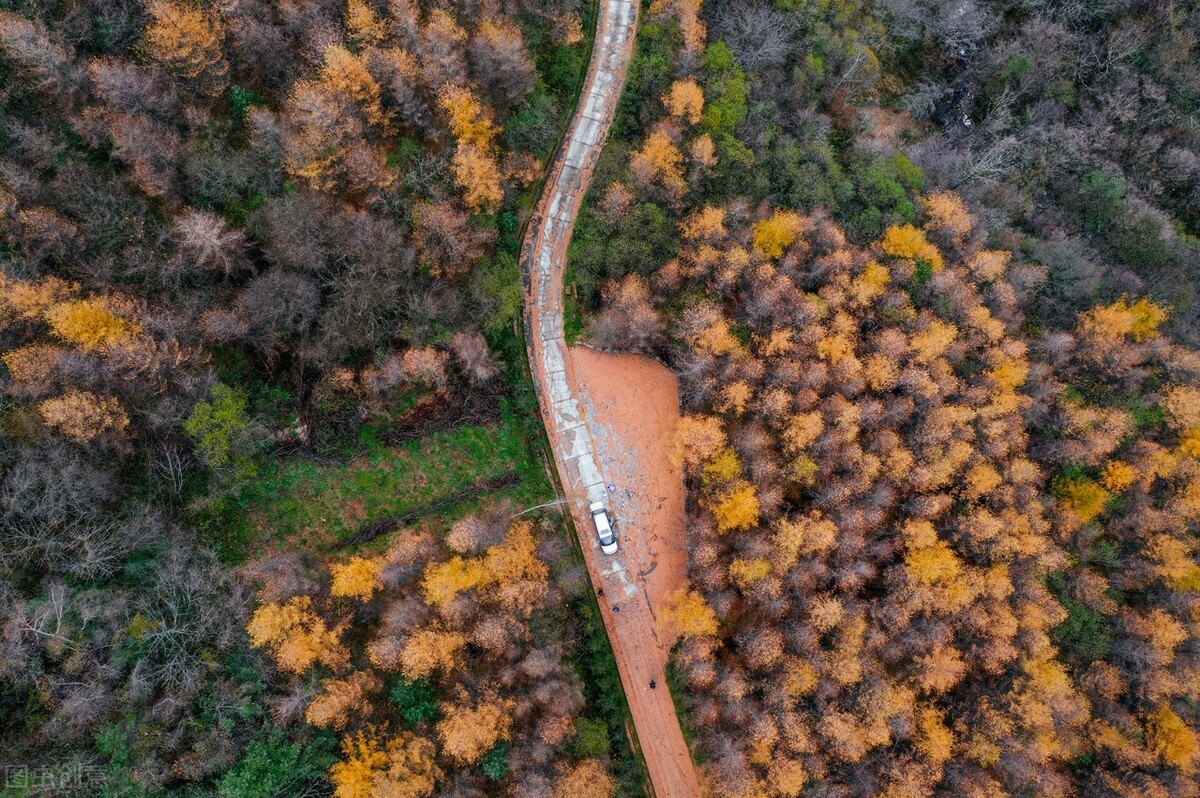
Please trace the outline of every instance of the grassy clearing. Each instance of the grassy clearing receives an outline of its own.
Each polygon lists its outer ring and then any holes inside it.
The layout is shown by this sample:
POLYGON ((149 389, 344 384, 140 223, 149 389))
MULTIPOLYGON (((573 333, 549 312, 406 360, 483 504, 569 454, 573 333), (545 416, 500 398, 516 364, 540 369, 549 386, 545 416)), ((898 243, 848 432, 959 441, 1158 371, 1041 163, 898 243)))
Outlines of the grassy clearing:
POLYGON ((472 510, 479 502, 508 497, 518 508, 552 500, 554 494, 529 439, 526 426, 508 412, 499 423, 485 426, 467 426, 427 436, 392 448, 369 445, 366 452, 348 464, 331 464, 308 460, 281 460, 264 465, 259 480, 239 497, 217 545, 227 559, 239 560, 256 545, 286 544, 306 548, 327 548, 353 535, 363 525, 412 512, 449 497, 478 482, 515 472, 521 479, 516 485, 455 504, 420 520, 444 524, 472 510))
POLYGON ((671 696, 682 733, 694 763, 703 764, 706 760, 699 747, 697 739, 697 731, 692 716, 694 700, 689 689, 686 684, 686 678, 677 665, 673 654, 666 668, 666 680, 671 696))

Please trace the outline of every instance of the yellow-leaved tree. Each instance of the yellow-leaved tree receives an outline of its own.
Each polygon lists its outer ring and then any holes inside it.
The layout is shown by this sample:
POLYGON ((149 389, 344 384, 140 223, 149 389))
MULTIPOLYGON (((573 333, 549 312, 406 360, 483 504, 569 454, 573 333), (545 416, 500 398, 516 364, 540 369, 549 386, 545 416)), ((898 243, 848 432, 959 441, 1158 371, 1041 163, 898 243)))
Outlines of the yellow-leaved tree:
POLYGON ((701 241, 705 240, 718 241, 726 237, 727 231, 725 225, 726 209, 706 205, 704 208, 692 214, 680 222, 679 226, 683 238, 689 241, 701 241))
POLYGON ((0 331, 5 330, 20 322, 32 322, 42 319, 45 312, 53 306, 63 303, 76 294, 79 289, 78 285, 53 277, 48 277, 36 282, 14 279, 0 273, 0 331))
POLYGON ((1105 464, 1101 474, 1101 483, 1106 490, 1118 493, 1125 490, 1137 481, 1138 475, 1134 468, 1125 462, 1113 460, 1105 464))
POLYGON ((1093 520, 1103 512, 1113 495, 1089 478, 1080 478, 1060 479, 1055 483, 1053 493, 1063 506, 1075 513, 1084 524, 1093 520))
POLYGON ((291 174, 322 190, 342 189, 354 193, 368 193, 390 184, 394 174, 386 168, 386 150, 375 140, 392 133, 391 112, 383 107, 381 88, 366 66, 366 60, 340 45, 329 45, 322 51, 324 60, 317 79, 296 81, 286 101, 283 143, 285 168, 291 174))
POLYGON ((732 582, 742 589, 747 589, 756 582, 770 575, 772 568, 771 561, 763 558, 754 558, 750 559, 737 557, 732 560, 729 567, 729 575, 732 582))
POLYGON ((1187 775, 1196 774, 1198 761, 1200 757, 1200 739, 1195 731, 1167 705, 1161 705, 1150 717, 1147 726, 1147 741, 1150 749, 1166 762, 1179 768, 1187 775))
POLYGON ((421 586, 422 595, 427 603, 442 610, 462 592, 484 585, 491 578, 481 560, 455 556, 445 562, 430 564, 425 571, 421 586))
POLYGON ((197 6, 157 0, 148 6, 152 21, 145 31, 146 49, 149 56, 190 89, 209 97, 217 97, 224 91, 228 83, 229 67, 222 50, 220 24, 212 14, 197 6))
POLYGON ((782 519, 775 523, 775 542, 785 563, 794 564, 801 553, 808 554, 829 550, 836 544, 837 534, 837 527, 832 520, 823 517, 820 512, 814 510, 809 515, 782 519))
POLYGON ((727 440, 720 417, 697 414, 691 414, 681 417, 678 423, 675 436, 678 458, 686 471, 693 472, 724 448, 727 440))
POLYGON ((470 209, 476 211, 497 206, 503 199, 502 175, 496 158, 482 148, 469 143, 460 143, 452 158, 451 169, 459 186, 463 189, 463 202, 470 209))
POLYGON ((348 38, 352 44, 358 47, 377 45, 387 37, 387 27, 367 0, 348 0, 344 22, 348 38))
POLYGON ((553 798, 610 798, 615 790, 616 782, 598 759, 590 758, 579 762, 565 772, 554 787, 553 798))
POLYGON ((754 247, 767 259, 776 259, 797 240, 803 229, 801 216, 793 212, 777 210, 772 216, 753 225, 754 247))
POLYGON ((101 300, 87 299, 58 303, 45 310, 45 317, 54 335, 87 351, 94 351, 119 341, 139 331, 140 327, 137 323, 110 312, 101 300))
POLYGON ((331 45, 325 49, 320 75, 321 84, 330 91, 348 97, 357 104, 369 124, 384 132, 390 132, 391 115, 383 106, 381 88, 367 67, 365 60, 339 45, 331 45))
POLYGON ((407 639, 400 655, 401 672, 407 679, 416 679, 428 676, 438 669, 447 674, 458 667, 460 654, 467 641, 465 636, 459 632, 447 631, 436 628, 425 628, 416 632, 407 639))
POLYGON ((1106 306, 1098 306, 1080 315, 1080 327, 1083 332, 1096 333, 1113 338, 1130 337, 1139 342, 1158 335, 1158 328, 1167 318, 1167 311, 1146 298, 1139 299, 1131 305, 1123 296, 1118 301, 1106 306))
POLYGON ((461 689, 458 700, 441 704, 443 718, 437 724, 437 732, 443 754, 458 765, 467 765, 476 762, 499 741, 509 739, 515 702, 492 695, 486 695, 473 705, 461 689))
POLYGON ((935 246, 927 240, 924 231, 909 224, 888 227, 880 246, 884 252, 895 257, 923 261, 935 272, 943 268, 944 262, 941 254, 935 246))
POLYGON ((492 589, 495 599, 507 609, 527 617, 542 603, 546 595, 549 570, 538 556, 531 522, 523 520, 513 525, 503 542, 488 549, 484 565, 494 584, 492 589))
POLYGON ((756 489, 752 483, 742 481, 720 496, 710 507, 717 524, 718 532, 748 529, 758 524, 760 513, 760 507, 756 489))
POLYGON ((452 161, 452 168, 457 182, 464 191, 463 199, 468 208, 477 211, 496 206, 503 198, 502 175, 493 151, 493 141, 498 131, 485 107, 467 88, 448 86, 443 89, 440 99, 441 106, 448 116, 450 128, 458 143, 452 161))
POLYGON ((681 637, 687 638, 706 637, 715 635, 718 629, 718 621, 715 613, 701 594, 695 591, 681 588, 669 596, 661 615, 664 621, 673 626, 681 637))
POLYGON ((701 0, 653 0, 650 6, 650 14, 655 15, 670 15, 677 21, 682 38, 685 52, 696 53, 703 49, 706 39, 706 27, 700 16, 701 0))
POLYGON ((943 711, 932 706, 925 706, 917 711, 917 726, 916 747, 927 759, 939 765, 950 759, 955 740, 952 731, 944 724, 943 711))
POLYGON ((13 388, 19 388, 20 392, 36 395, 45 393, 51 389, 55 370, 67 350, 57 346, 41 343, 32 343, 4 353, 3 360, 14 383, 13 388))
POLYGON ((447 114, 451 132, 459 142, 474 145, 481 148, 489 147, 498 132, 486 108, 469 89, 455 86, 446 86, 439 99, 441 107, 447 114))
POLYGON ((331 566, 331 595, 337 597, 352 597, 364 601, 368 601, 379 587, 379 578, 382 568, 381 562, 377 559, 371 559, 355 556, 347 562, 331 566))
POLYGON ((268 649, 272 654, 278 667, 291 673, 301 674, 318 661, 335 671, 345 668, 349 662, 349 653, 341 641, 342 627, 329 628, 323 619, 313 611, 311 598, 307 596, 296 596, 283 603, 265 603, 256 610, 247 628, 253 645, 268 649))
POLYGON ((957 243, 962 243, 971 232, 972 220, 961 198, 956 194, 946 191, 938 191, 930 194, 924 198, 923 205, 926 216, 925 227, 931 232, 941 235, 944 239, 957 243))
POLYGON ((345 758, 330 768, 330 778, 336 798, 424 798, 431 795, 442 774, 435 761, 436 748, 430 740, 405 732, 387 738, 386 729, 372 727, 367 730, 343 739, 341 746, 345 758))
POLYGON ((445 562, 427 566, 422 582, 421 589, 426 602, 439 609, 444 609, 462 592, 473 589, 487 590, 490 598, 523 615, 529 615, 544 599, 549 571, 537 555, 531 524, 525 520, 513 525, 502 543, 489 547, 484 558, 467 558, 456 556, 445 562))

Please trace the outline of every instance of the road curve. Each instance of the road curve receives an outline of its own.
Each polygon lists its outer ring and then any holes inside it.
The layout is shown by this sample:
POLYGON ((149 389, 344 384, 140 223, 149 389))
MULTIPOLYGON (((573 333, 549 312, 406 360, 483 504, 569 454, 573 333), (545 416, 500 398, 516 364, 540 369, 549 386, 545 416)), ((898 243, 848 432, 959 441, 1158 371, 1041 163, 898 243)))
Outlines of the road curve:
MULTIPOLYGON (((543 193, 527 231, 521 257, 525 294, 525 326, 529 361, 541 412, 552 447, 555 464, 576 525, 593 585, 604 590, 601 606, 605 627, 613 648, 654 793, 659 798, 688 798, 701 795, 698 778, 680 729, 658 657, 646 655, 649 648, 661 646, 653 610, 636 576, 626 569, 622 552, 607 558, 600 551, 586 506, 600 500, 611 506, 604 475, 577 386, 563 330, 563 273, 573 226, 617 107, 633 50, 640 0, 600 0, 595 43, 581 97, 563 146, 554 161, 543 193), (652 679, 660 688, 648 689, 652 679)), ((617 522, 619 535, 626 539, 646 532, 617 522)))

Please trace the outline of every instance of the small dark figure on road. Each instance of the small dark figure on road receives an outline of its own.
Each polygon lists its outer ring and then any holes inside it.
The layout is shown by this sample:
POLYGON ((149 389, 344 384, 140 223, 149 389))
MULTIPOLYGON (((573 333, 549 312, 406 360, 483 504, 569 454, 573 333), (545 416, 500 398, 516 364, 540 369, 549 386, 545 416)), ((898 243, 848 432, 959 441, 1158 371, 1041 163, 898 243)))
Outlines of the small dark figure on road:
POLYGON ((656 681, 652 679, 649 683, 649 686, 652 690, 656 688, 656 681))
POLYGON ((613 611, 615 612, 619 612, 620 610, 619 606, 615 605, 613 607, 613 611))
POLYGON ((597 591, 597 596, 603 596, 604 594, 604 589, 600 587, 597 591))

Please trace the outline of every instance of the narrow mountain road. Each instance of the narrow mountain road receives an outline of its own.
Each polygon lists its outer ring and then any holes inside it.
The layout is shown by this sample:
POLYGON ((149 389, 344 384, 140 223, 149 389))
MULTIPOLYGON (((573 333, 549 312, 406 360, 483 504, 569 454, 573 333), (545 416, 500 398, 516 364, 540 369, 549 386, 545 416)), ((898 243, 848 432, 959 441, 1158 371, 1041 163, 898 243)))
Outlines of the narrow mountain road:
POLYGON ((604 593, 599 599, 605 627, 613 648, 656 798, 688 798, 701 795, 699 780, 680 729, 662 669, 671 643, 657 623, 638 553, 647 550, 640 540, 650 533, 633 522, 638 513, 623 513, 614 517, 622 550, 609 557, 600 551, 587 505, 598 500, 613 507, 606 477, 610 470, 601 462, 563 332, 563 275, 572 229, 617 107, 633 50, 640 0, 600 0, 596 38, 585 84, 563 148, 556 158, 522 248, 522 271, 525 282, 525 318, 529 363, 559 476, 577 529, 593 584, 604 593))

